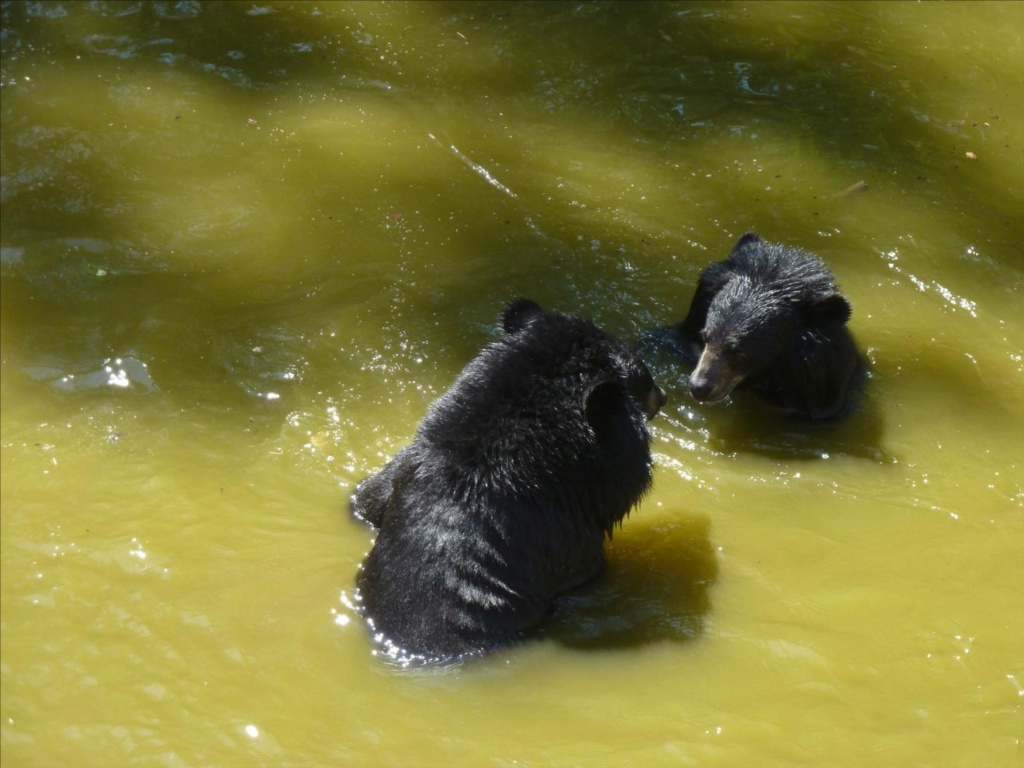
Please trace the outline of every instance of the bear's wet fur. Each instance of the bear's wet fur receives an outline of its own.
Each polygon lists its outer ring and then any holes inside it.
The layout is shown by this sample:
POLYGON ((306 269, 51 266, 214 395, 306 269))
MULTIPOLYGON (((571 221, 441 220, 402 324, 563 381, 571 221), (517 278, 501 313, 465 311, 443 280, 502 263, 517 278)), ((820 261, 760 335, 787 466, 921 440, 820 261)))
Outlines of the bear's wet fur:
POLYGON ((852 311, 849 301, 839 292, 833 273, 818 257, 797 248, 766 242, 753 232, 741 237, 726 260, 710 264, 702 273, 687 316, 674 330, 683 355, 696 364, 690 378, 690 391, 699 402, 723 401, 739 384, 750 386, 766 399, 792 413, 811 419, 831 420, 847 412, 853 384, 863 363, 846 324, 852 311))
POLYGON ((387 655, 403 661, 445 663, 489 651, 542 621, 556 595, 596 577, 604 565, 603 541, 651 486, 652 464, 647 423, 666 401, 644 363, 625 346, 592 323, 572 316, 545 311, 528 299, 516 299, 501 314, 502 335, 466 366, 449 390, 430 407, 415 436, 384 468, 359 484, 351 498, 352 513, 378 530, 376 539, 357 576, 359 606, 387 655))

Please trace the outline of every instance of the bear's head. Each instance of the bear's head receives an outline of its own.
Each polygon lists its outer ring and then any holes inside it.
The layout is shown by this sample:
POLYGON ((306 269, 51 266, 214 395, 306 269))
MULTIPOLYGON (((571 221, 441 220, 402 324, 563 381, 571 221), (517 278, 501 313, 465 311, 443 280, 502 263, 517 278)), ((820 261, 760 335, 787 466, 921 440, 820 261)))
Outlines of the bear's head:
POLYGON ((749 234, 741 238, 729 259, 724 264, 727 268, 718 274, 704 324, 699 334, 703 346, 698 362, 690 378, 690 389, 696 400, 703 402, 716 402, 725 398, 745 379, 764 371, 792 348, 795 341, 807 331, 847 322, 851 311, 848 301, 834 286, 827 271, 818 259, 795 249, 785 249, 765 243, 756 235, 749 234))
POLYGON ((666 403, 666 394, 655 382, 646 364, 623 344, 588 321, 556 313, 547 312, 531 299, 519 298, 509 303, 501 314, 501 326, 507 336, 532 335, 550 352, 554 352, 560 339, 570 339, 575 352, 566 352, 566 357, 579 357, 582 376, 586 379, 583 394, 584 411, 592 424, 607 404, 624 392, 634 400, 648 420, 652 419, 666 403))

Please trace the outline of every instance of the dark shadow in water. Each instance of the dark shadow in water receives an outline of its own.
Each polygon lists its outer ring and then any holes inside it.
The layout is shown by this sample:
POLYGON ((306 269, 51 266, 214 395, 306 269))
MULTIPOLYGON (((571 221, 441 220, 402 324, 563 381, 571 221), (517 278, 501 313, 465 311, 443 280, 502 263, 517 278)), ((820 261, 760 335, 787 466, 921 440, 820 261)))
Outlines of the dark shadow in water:
POLYGON ((709 449, 719 453, 749 452, 784 459, 820 459, 835 455, 845 455, 868 459, 878 463, 893 463, 897 459, 884 449, 882 441, 884 426, 882 412, 876 399, 869 396, 872 374, 866 367, 860 372, 847 412, 835 420, 815 421, 788 414, 762 400, 755 391, 739 388, 723 402, 714 404, 698 403, 689 392, 689 375, 694 365, 675 342, 667 327, 643 335, 635 347, 648 364, 656 380, 665 390, 671 403, 684 405, 690 416, 687 427, 696 427, 707 436, 705 442, 709 449))
MULTIPOLYGON (((882 447, 883 421, 881 411, 868 401, 839 420, 826 422, 815 422, 786 415, 759 402, 754 392, 740 391, 729 401, 716 405, 694 404, 710 433, 709 446, 720 452, 752 452, 782 459, 819 459, 837 455, 845 455, 868 459, 877 463, 894 463, 897 459, 882 447)), ((685 391, 679 393, 678 397, 689 397, 685 391)))
POLYGON ((717 576, 717 559, 709 538, 710 520, 707 516, 681 516, 671 522, 615 539, 607 548, 606 570, 593 582, 558 598, 549 619, 530 636, 548 638, 566 646, 589 650, 628 648, 664 641, 684 642, 699 637, 711 606, 710 589, 717 576))

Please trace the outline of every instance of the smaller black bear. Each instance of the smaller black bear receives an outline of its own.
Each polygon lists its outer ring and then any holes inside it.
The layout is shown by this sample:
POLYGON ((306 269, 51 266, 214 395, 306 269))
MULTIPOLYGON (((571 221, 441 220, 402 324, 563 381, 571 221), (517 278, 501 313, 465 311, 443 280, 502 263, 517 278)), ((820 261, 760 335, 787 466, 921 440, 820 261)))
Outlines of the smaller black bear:
POLYGON ((851 384, 860 365, 860 358, 846 324, 851 312, 850 304, 837 288, 833 274, 818 257, 796 248, 764 242, 756 233, 743 234, 726 260, 709 265, 702 273, 686 319, 674 328, 684 356, 697 364, 690 377, 691 394, 700 402, 717 402, 728 396, 738 384, 745 382, 771 402, 810 419, 834 419, 846 409, 851 384))
POLYGON ((541 621, 556 594, 586 582, 599 573, 604 563, 603 540, 647 491, 653 475, 647 423, 666 401, 644 363, 614 338, 586 320, 544 310, 531 300, 519 299, 509 304, 500 316, 505 335, 486 347, 461 373, 449 391, 431 405, 413 440, 382 469, 359 484, 351 498, 352 513, 379 529, 377 537, 357 577, 359 606, 388 655, 406 661, 447 662, 490 650, 541 621))

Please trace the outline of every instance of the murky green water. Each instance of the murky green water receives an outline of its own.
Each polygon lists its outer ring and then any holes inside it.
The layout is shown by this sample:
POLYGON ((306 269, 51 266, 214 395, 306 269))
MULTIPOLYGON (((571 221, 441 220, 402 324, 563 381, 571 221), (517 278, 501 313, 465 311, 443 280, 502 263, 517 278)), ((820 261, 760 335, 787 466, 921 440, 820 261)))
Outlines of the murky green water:
POLYGON ((1024 3, 228 3, 2 2, 0 180, 2 280, 2 522, 0 751, 4 766, 608 765, 1019 766, 1024 758, 1024 256, 1024 3), (682 369, 666 356, 649 360, 671 401, 653 425, 658 464, 654 491, 616 534, 603 580, 563 601, 541 638, 455 672, 399 674, 374 658, 363 627, 343 603, 372 537, 344 513, 349 490, 409 439, 426 407, 493 333, 493 317, 516 294, 593 318, 624 338, 682 319, 698 272, 747 229, 818 252, 832 265, 854 306, 853 328, 873 371, 862 410, 837 427, 813 428, 769 416, 752 402, 701 408, 687 395, 682 369))

